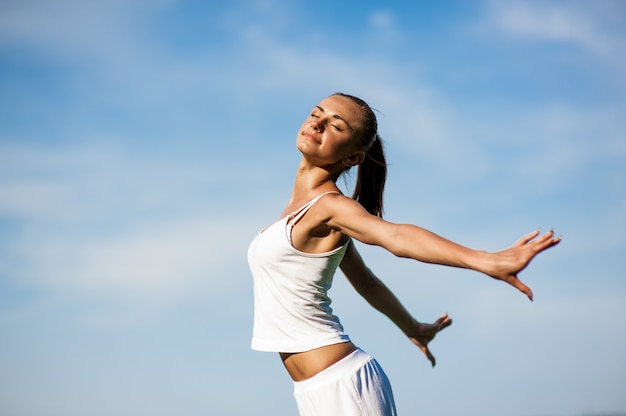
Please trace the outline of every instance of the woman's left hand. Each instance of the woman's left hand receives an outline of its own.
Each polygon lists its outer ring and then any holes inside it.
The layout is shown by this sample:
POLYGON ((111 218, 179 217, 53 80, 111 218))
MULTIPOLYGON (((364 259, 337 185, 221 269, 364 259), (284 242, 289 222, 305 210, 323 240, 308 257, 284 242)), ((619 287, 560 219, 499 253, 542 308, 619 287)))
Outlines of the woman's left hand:
POLYGON ((533 300, 533 294, 530 288, 520 281, 517 275, 528 266, 531 261, 536 255, 557 244, 561 241, 561 237, 554 237, 554 232, 552 231, 540 236, 538 230, 523 237, 515 243, 512 247, 495 253, 491 253, 489 263, 484 272, 488 275, 495 279, 503 281, 513 286, 528 296, 531 301, 533 300))

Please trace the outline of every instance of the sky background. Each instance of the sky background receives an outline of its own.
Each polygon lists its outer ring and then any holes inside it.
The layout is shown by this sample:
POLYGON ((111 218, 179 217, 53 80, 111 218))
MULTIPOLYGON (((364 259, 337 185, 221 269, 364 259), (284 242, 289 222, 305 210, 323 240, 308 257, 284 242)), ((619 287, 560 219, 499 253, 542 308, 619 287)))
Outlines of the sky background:
MULTIPOLYGON (((503 284, 476 273, 398 259, 378 248, 359 246, 367 262, 420 321, 431 321, 447 310, 455 322, 431 344, 439 363, 435 369, 392 323, 366 304, 339 273, 331 293, 336 313, 355 342, 376 357, 391 379, 400 415, 533 416, 573 416, 626 413, 626 65, 626 3, 622 1, 450 1, 434 2, 318 1, 0 0, 0 416, 295 415, 292 385, 276 354, 251 351, 252 285, 246 262, 247 245, 259 230, 276 219, 288 201, 299 156, 294 146, 297 129, 312 107, 329 94, 340 91, 359 96, 376 108, 390 163, 386 200, 386 219, 414 223, 468 246, 492 251, 504 248, 538 227, 563 235, 563 243, 536 259, 520 276, 535 292, 535 303, 503 284)), ((342 186, 349 190, 354 182, 349 177, 342 186)))

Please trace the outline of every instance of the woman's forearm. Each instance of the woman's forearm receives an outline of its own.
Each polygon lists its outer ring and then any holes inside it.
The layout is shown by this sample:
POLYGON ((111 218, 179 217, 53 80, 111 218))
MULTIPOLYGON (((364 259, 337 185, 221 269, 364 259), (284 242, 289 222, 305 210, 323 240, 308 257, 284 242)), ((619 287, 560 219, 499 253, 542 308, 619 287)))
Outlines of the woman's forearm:
POLYGON ((415 328, 416 321, 389 288, 368 269, 368 275, 367 279, 362 279, 363 283, 355 287, 361 296, 373 307, 385 315, 408 336, 410 337, 415 328))
POLYGON ((488 274, 489 253, 481 250, 475 250, 461 245, 420 227, 409 224, 397 224, 395 233, 390 238, 388 250, 397 256, 401 257, 410 258, 423 262, 462 268, 474 270, 488 274))

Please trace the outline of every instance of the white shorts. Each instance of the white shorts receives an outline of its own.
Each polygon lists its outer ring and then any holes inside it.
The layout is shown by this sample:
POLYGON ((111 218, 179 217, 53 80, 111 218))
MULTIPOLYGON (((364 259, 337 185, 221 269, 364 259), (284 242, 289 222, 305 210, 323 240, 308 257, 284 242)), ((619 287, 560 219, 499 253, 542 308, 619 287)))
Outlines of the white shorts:
POLYGON ((392 390, 389 380, 376 360, 358 347, 356 350, 338 362, 310 378, 299 382, 294 382, 294 395, 300 416, 397 416, 392 390))

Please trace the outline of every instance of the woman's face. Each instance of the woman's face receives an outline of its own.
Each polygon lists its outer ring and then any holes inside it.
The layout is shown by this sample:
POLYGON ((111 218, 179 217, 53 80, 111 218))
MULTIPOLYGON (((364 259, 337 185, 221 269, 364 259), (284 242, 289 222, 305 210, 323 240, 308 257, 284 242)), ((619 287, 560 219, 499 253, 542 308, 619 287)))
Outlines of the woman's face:
POLYGON ((323 165, 333 164, 360 150, 357 135, 361 128, 361 109, 348 98, 334 95, 326 98, 313 108, 312 112, 303 123, 298 133, 296 145, 303 155, 323 165))

